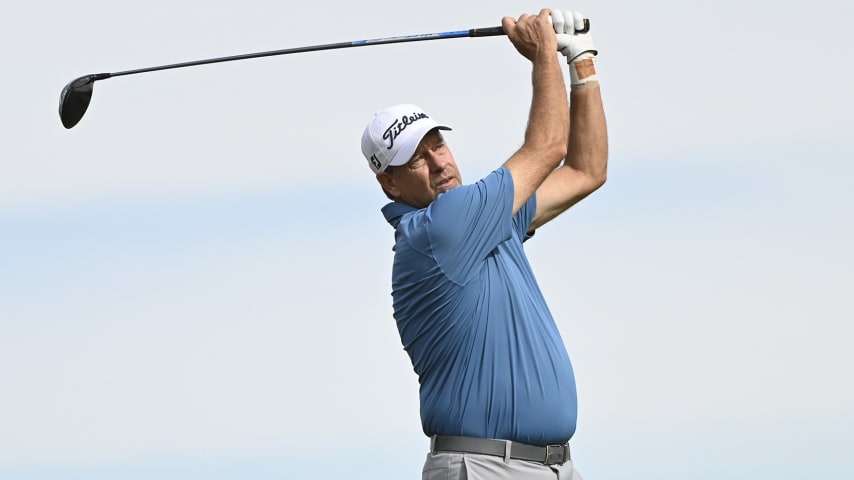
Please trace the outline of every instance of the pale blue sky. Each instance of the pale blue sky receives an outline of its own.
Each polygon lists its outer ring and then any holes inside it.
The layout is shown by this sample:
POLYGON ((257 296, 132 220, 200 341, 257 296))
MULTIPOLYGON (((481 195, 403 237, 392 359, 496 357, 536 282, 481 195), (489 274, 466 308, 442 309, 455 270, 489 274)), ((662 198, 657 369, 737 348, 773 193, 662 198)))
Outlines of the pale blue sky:
MULTIPOLYGON (((62 128, 56 110, 60 88, 76 76, 218 56, 341 41, 497 25, 502 15, 538 11, 540 3, 499 1, 476 6, 440 0, 423 9, 396 2, 149 2, 138 7, 88 0, 0 6, 3 99, 0 126, 0 478, 15 480, 121 479, 418 478, 427 443, 418 423, 417 382, 394 329, 389 295, 392 231, 378 212, 385 201, 358 149, 360 131, 375 110, 397 102, 415 102, 455 129, 447 137, 468 182, 498 166, 521 142, 530 96, 528 67, 505 38, 461 39, 292 55, 98 81, 90 110, 73 131, 62 128), (343 451, 339 460, 323 458, 329 451, 343 451)), ((581 408, 573 455, 585 478, 851 478, 854 474, 851 305, 854 282, 854 151, 849 113, 854 107, 847 50, 854 40, 847 30, 854 6, 829 2, 718 2, 714 8, 666 0, 558 5, 587 13, 592 22, 611 137, 611 174, 605 188, 541 231, 526 247, 576 367, 581 408)))

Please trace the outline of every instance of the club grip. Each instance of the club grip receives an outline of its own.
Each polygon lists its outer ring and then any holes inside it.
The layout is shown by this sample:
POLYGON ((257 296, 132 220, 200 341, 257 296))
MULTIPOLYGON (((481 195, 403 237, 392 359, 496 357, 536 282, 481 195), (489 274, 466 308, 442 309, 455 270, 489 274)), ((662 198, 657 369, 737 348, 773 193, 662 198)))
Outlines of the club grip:
MULTIPOLYGON (((469 30, 469 37, 483 37, 492 36, 507 35, 502 26, 496 26, 498 27, 475 28, 469 30)), ((583 21, 583 28, 580 30, 576 30, 575 33, 585 33, 589 32, 590 28, 590 21, 586 17, 583 21)))
POLYGON ((507 35, 502 26, 496 26, 498 27, 474 28, 469 30, 469 37, 483 37, 490 36, 507 35))

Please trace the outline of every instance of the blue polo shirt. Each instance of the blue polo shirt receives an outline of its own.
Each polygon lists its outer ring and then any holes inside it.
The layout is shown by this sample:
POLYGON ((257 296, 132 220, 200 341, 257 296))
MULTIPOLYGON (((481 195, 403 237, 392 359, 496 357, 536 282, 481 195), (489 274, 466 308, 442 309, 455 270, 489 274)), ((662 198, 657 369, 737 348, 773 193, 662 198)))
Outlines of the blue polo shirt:
POLYGON ((422 427, 426 435, 459 435, 504 439, 542 445, 568 441, 576 429, 577 400, 574 375, 566 349, 525 255, 522 244, 535 212, 536 200, 533 196, 515 216, 511 216, 514 193, 512 174, 503 166, 475 184, 462 186, 439 195, 427 208, 419 209, 394 201, 383 208, 383 214, 396 231, 392 283, 394 314, 403 345, 419 378, 422 427))

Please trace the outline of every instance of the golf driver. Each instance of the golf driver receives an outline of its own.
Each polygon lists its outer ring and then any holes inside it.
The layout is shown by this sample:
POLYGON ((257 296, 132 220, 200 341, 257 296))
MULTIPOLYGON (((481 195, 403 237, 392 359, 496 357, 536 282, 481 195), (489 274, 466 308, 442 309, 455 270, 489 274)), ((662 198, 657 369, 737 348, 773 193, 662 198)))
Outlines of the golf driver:
MULTIPOLYGON (((67 129, 73 128, 81 120, 87 109, 91 100, 94 82, 114 77, 171 69, 271 56, 364 46, 466 37, 480 37, 504 35, 503 26, 434 33, 422 34, 335 43, 278 50, 207 59, 117 72, 92 74, 81 76, 71 81, 63 88, 60 96, 59 113, 63 126, 67 129)), ((584 29, 579 31, 580 34, 589 30, 589 21, 584 18, 584 29)))

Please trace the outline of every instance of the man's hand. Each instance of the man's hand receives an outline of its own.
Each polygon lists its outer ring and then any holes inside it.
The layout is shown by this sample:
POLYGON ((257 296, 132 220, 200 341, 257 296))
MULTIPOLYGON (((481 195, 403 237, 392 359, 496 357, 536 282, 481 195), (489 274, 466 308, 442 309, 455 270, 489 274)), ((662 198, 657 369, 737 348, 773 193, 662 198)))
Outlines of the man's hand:
POLYGON ((596 55, 598 51, 593 44, 591 33, 589 31, 582 33, 579 32, 584 29, 584 16, 579 12, 552 10, 551 12, 553 28, 556 34, 557 48, 567 59, 568 63, 589 58, 596 55))
POLYGON ((542 9, 538 15, 534 16, 526 14, 521 15, 518 20, 512 17, 503 17, 502 25, 510 40, 518 51, 529 60, 533 61, 545 54, 553 54, 558 48, 555 34, 549 19, 550 9, 542 9))

